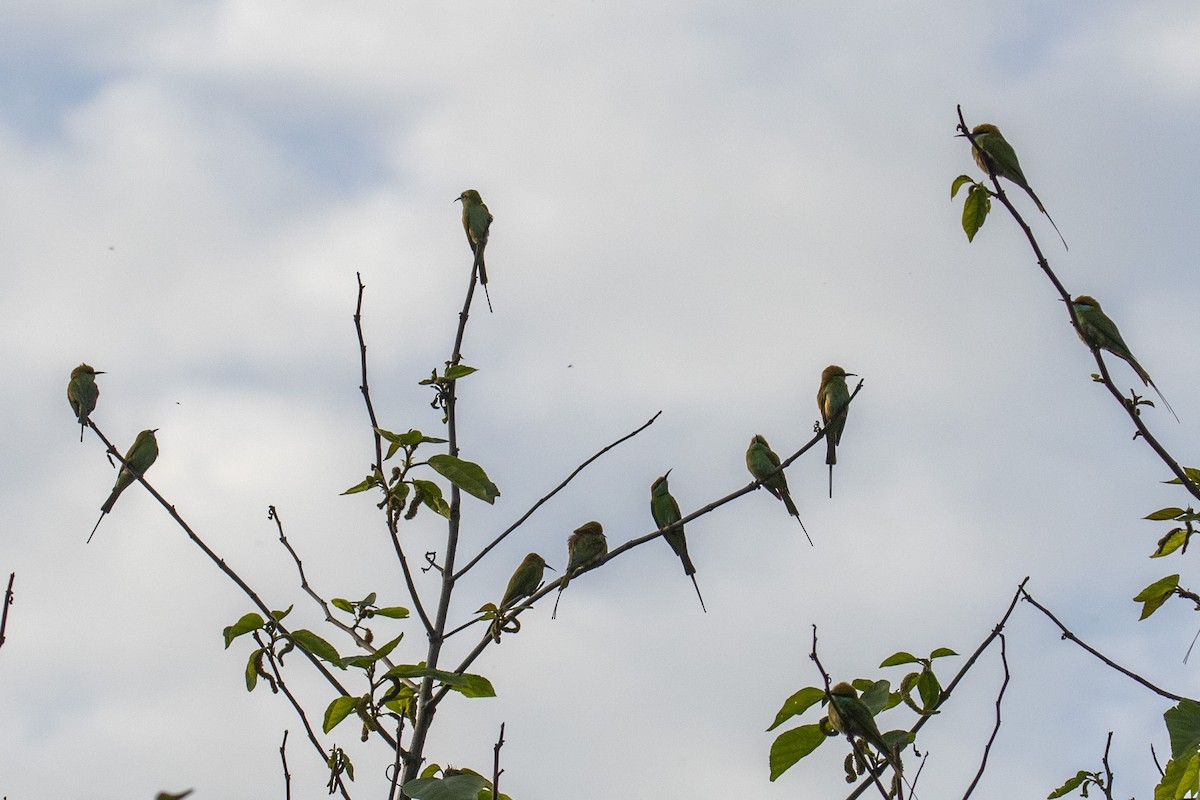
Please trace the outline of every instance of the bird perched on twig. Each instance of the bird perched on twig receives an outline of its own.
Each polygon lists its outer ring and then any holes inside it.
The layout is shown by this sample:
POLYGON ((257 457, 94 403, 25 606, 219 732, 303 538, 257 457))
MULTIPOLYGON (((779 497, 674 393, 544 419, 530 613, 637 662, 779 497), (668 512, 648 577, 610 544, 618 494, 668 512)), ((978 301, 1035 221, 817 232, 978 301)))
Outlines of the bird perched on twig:
POLYGON ((490 225, 494 219, 487 207, 482 201, 480 193, 474 189, 463 190, 456 201, 462 201, 462 222, 470 246, 475 257, 474 264, 478 269, 479 279, 484 289, 489 311, 492 311, 489 292, 487 288, 488 280, 484 258, 484 251, 488 240, 490 225))

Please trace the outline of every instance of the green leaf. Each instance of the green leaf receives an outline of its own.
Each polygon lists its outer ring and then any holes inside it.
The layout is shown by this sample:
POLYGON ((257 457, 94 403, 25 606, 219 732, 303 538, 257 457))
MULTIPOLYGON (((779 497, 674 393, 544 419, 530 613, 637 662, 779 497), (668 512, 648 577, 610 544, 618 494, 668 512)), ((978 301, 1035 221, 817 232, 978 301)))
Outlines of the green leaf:
POLYGON ((1053 800, 1064 796, 1072 792, 1086 781, 1092 779, 1092 773, 1081 770, 1073 777, 1067 780, 1063 785, 1056 789, 1048 795, 1047 800, 1053 800))
POLYGON ((365 491, 378 484, 378 477, 374 475, 370 475, 361 482, 353 486, 341 493, 343 495, 348 495, 365 491))
POLYGON ((501 494, 498 489, 490 480, 483 469, 477 464, 459 459, 447 454, 437 454, 428 459, 429 466, 464 491, 490 504, 501 494))
POLYGON ((1197 776, 1200 771, 1200 754, 1194 754, 1169 760, 1160 783, 1155 787, 1154 800, 1178 800, 1184 797, 1194 797, 1200 790, 1200 781, 1197 776))
POLYGON ((418 777, 421 778, 436 777, 441 770, 441 766, 435 763, 431 763, 421 771, 418 777))
POLYGON ((323 729, 326 734, 353 712, 359 701, 357 697, 340 696, 329 704, 325 712, 323 723, 323 729))
POLYGON ((374 605, 375 601, 377 598, 377 592, 370 592, 366 597, 359 601, 359 605, 368 606, 374 605))
POLYGON ((769 763, 770 767, 770 780, 774 781, 802 758, 814 751, 827 738, 821 731, 818 724, 809 724, 783 732, 773 742, 770 749, 769 763))
POLYGON ((923 703, 923 713, 928 713, 935 710, 941 699, 941 686, 935 675, 931 669, 925 668, 921 673, 917 683, 917 687, 923 703))
POLYGON ((1164 712, 1164 719, 1170 738, 1171 744, 1172 758, 1178 758, 1185 753, 1193 753, 1200 750, 1200 704, 1190 699, 1183 699, 1176 706, 1164 712))
POLYGON ((413 483, 420 490, 422 503, 437 513, 448 519, 450 515, 449 505, 443 498, 441 489, 435 482, 418 479, 414 479, 413 483))
POLYGON ((919 663, 920 659, 909 653, 904 651, 900 651, 885 659, 880 665, 880 668, 898 665, 912 663, 919 663))
POLYGON ((777 714, 775 720, 767 730, 773 730, 785 721, 792 717, 803 713, 809 708, 823 700, 825 696, 823 689, 815 687, 805 687, 795 693, 787 699, 777 714))
POLYGON ((1165 507, 1149 514, 1143 519, 1155 521, 1161 521, 1174 519, 1186 513, 1184 509, 1176 507, 1165 507))
POLYGON ((281 621, 291 613, 294 607, 294 603, 284 610, 273 610, 269 613, 274 621, 281 621))
POLYGON ((252 692, 256 687, 258 679, 258 661, 264 652, 262 648, 258 648, 250 653, 245 670, 245 680, 247 691, 252 692))
MULTIPOLYGON (((881 680, 873 683, 867 682, 869 686, 860 689, 862 702, 871 710, 873 715, 883 710, 889 699, 890 687, 890 682, 886 680, 881 680)), ((861 682, 855 681, 856 688, 861 682)))
POLYGON ((476 800, 479 792, 486 784, 486 780, 475 774, 458 774, 444 779, 434 778, 419 778, 409 781, 402 786, 404 794, 416 800, 476 800))
POLYGON ((374 615, 397 619, 403 619, 408 617, 410 612, 407 608, 401 607, 383 607, 375 610, 374 615))
POLYGON ((227 649, 235 638, 250 632, 264 628, 265 621, 258 613, 252 612, 243 616, 234 624, 223 629, 223 634, 225 642, 225 649, 227 649))
POLYGON ((957 656, 958 654, 950 648, 941 647, 934 650, 930 655, 930 660, 942 657, 957 656))
POLYGON ((307 652, 340 668, 345 668, 340 656, 334 647, 321 637, 305 629, 301 629, 291 633, 290 637, 297 645, 307 652))
POLYGON ((341 598, 332 598, 331 604, 337 608, 345 612, 350 613, 354 612, 353 604, 348 600, 341 598))
POLYGON ((1174 528, 1158 541, 1155 551, 1152 553, 1151 558, 1158 558, 1166 556, 1174 552, 1187 542, 1188 537, 1186 531, 1181 528, 1174 528))
POLYGON ((975 182, 969 175, 960 175, 953 181, 951 191, 951 198, 954 198, 961 187, 966 184, 975 182))
POLYGON ((963 209, 962 218, 962 227, 967 236, 969 241, 973 241, 974 236, 983 225, 990 210, 991 202, 990 197, 986 189, 976 184, 972 186, 968 193, 963 209))
POLYGON ((467 697, 490 697, 495 696, 495 690, 488 679, 480 675, 468 673, 459 674, 445 670, 427 668, 423 663, 416 665, 399 665, 388 671, 384 677, 409 678, 421 678, 430 676, 452 690, 457 691, 467 697))
POLYGON ((457 380, 473 373, 478 370, 476 368, 460 364, 451 366, 447 369, 444 375, 444 380, 451 381, 457 380))
POLYGON ((379 648, 373 653, 366 654, 358 656, 348 657, 344 660, 346 666, 366 669, 381 659, 389 655, 402 639, 404 634, 402 634, 379 648))
POLYGON ((1133 600, 1144 604, 1139 620, 1143 620, 1155 612, 1173 593, 1178 584, 1179 574, 1175 574, 1163 578, 1151 584, 1141 591, 1133 600))

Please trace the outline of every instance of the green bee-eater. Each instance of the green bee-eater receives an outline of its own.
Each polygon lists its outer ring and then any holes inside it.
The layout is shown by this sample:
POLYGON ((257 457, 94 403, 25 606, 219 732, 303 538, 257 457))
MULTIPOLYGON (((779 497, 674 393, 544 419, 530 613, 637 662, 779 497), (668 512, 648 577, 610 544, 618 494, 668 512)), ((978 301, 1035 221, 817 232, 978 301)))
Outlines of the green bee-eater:
POLYGON ((682 563, 686 575, 691 578, 703 610, 706 614, 706 608, 695 577, 696 569, 688 553, 683 525, 677 525, 673 530, 665 530, 669 526, 678 522, 682 517, 679 505, 669 491, 668 478, 670 470, 665 474, 654 481, 651 488, 651 511, 655 524, 663 531, 663 536, 682 563))
POLYGON ((789 513, 797 519, 812 546, 812 541, 790 496, 784 472, 778 469, 782 461, 761 435, 755 435, 751 441, 746 454, 746 461, 749 471, 773 495, 784 503, 789 513))
POLYGON ((543 580, 544 570, 547 566, 545 561, 538 553, 529 553, 520 564, 511 577, 500 605, 500 610, 506 610, 521 600, 532 595, 537 591, 543 580))
POLYGON ((1178 421, 1178 417, 1143 367, 1138 362, 1125 343, 1116 325, 1103 311, 1098 301, 1088 295, 1081 295, 1072 300, 1072 310, 1079 327, 1082 339, 1091 346, 1108 351, 1128 362, 1145 384, 1153 388, 1166 407, 1178 421))
POLYGON ((535 594, 542 582, 544 571, 548 566, 543 558, 538 553, 528 553, 511 576, 499 607, 496 611, 496 618, 490 628, 490 633, 495 642, 499 643, 502 632, 514 633, 520 630, 520 621, 514 618, 502 626, 502 618, 507 611, 521 600, 535 594))
POLYGON ((829 365, 822 373, 817 399, 822 418, 822 422, 826 429, 827 456, 826 462, 829 467, 829 494, 832 498, 832 482, 833 466, 837 463, 836 448, 839 443, 845 424, 847 414, 843 414, 835 420, 834 418, 849 402, 850 395, 845 378, 854 374, 845 372, 843 368, 837 365, 829 365))
POLYGON ((857 692, 849 682, 840 682, 831 688, 827 716, 832 727, 845 735, 864 740, 882 754, 898 773, 901 772, 901 763, 898 755, 885 741, 869 709, 859 698, 857 692))
POLYGON ((573 575, 607 553, 607 542, 601 523, 593 520, 586 523, 575 530, 568 538, 568 563, 560 584, 552 618, 556 618, 558 601, 573 575))
POLYGON ((124 463, 120 469, 113 490, 101 508, 101 515, 88 538, 89 543, 105 514, 110 513, 114 504, 123 491, 131 485, 137 477, 142 476, 157 459, 159 452, 154 430, 142 430, 137 436, 124 457, 124 463))
POLYGON ((976 147, 972 148, 972 154, 977 164, 984 172, 1005 178, 1024 189, 1035 203, 1039 211, 1047 217, 1066 248, 1067 245, 1056 225, 1031 187, 1023 173, 1014 149, 1006 140, 996 125, 985 123, 974 127, 971 132, 974 137, 976 147))
POLYGON ((488 280, 485 265, 484 252, 488 239, 490 225, 494 219, 476 189, 467 189, 455 201, 462 201, 462 222, 470 246, 475 256, 475 264, 478 269, 479 279, 484 289, 489 309, 491 311, 490 295, 487 289, 488 280))
POLYGON ((90 413, 95 409, 98 400, 99 390, 94 376, 105 373, 96 370, 86 363, 82 363, 72 370, 67 389, 67 395, 69 403, 81 425, 80 440, 82 442, 90 413))

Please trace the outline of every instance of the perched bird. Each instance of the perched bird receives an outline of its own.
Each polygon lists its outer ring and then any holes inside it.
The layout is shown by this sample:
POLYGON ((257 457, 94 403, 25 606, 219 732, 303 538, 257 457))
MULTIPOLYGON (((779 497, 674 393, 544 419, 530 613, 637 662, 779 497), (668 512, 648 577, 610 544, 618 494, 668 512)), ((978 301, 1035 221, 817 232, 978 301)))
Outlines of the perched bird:
POLYGON ((1098 301, 1088 295, 1081 295, 1072 300, 1072 312, 1079 326, 1079 331, 1084 342, 1095 348, 1107 350, 1127 362, 1135 371, 1145 384, 1153 388, 1166 407, 1178 421, 1178 417, 1143 367, 1138 362, 1125 343, 1116 325, 1103 311, 1098 301))
POLYGON ((547 565, 544 559, 538 553, 529 553, 520 564, 511 577, 500 605, 500 611, 506 610, 521 600, 534 594, 542 582, 544 571, 547 565))
POLYGON ((607 543, 601 523, 593 520, 586 523, 575 530, 568 538, 569 559, 559 589, 552 618, 555 618, 559 598, 573 576, 584 567, 607 553, 607 543))
POLYGON ((831 687, 827 716, 832 727, 845 735, 862 739, 875 748, 884 756, 897 772, 901 772, 901 764, 898 755, 885 741, 868 707, 860 700, 854 687, 849 682, 841 682, 831 687))
POLYGON ((120 469, 113 490, 101 508, 101 515, 88 538, 89 544, 104 515, 111 512, 113 506, 121 493, 133 483, 136 478, 142 476, 157 459, 159 452, 155 434, 157 429, 140 431, 124 457, 124 463, 120 469))
POLYGON ((971 131, 976 146, 972 148, 972 156, 982 170, 999 178, 1003 177, 1025 190, 1034 201, 1039 211, 1047 216, 1066 249, 1067 245, 1056 225, 1031 187, 1023 173, 1014 149, 1006 140, 996 125, 986 123, 975 126, 971 131))
POLYGON ((672 530, 666 530, 667 527, 679 521, 682 517, 679 505, 669 491, 668 478, 670 470, 665 474, 654 481, 651 488, 651 511, 655 524, 664 531, 663 536, 682 562, 685 574, 691 578, 703 610, 706 614, 706 608, 695 577, 696 569, 688 553, 683 525, 678 525, 672 530))
POLYGON ((791 499, 784 472, 778 468, 782 462, 776 453, 772 451, 765 438, 756 434, 751 441, 746 454, 746 463, 751 474, 765 486, 770 493, 782 501, 791 515, 796 517, 812 546, 812 541, 805 528, 795 505, 791 499))
POLYGON ((82 442, 90 413, 94 410, 98 399, 99 389, 95 381, 95 375, 104 374, 85 363, 81 364, 72 370, 67 389, 67 395, 69 403, 81 425, 80 440, 82 442))
POLYGON ((855 374, 847 373, 841 366, 831 365, 823 370, 820 387, 816 397, 826 431, 827 455, 826 462, 829 467, 829 493, 832 498, 832 482, 833 466, 837 463, 836 448, 840 441, 848 412, 831 423, 834 418, 848 404, 850 395, 845 378, 855 374))
POLYGON ((477 189, 469 189, 463 191, 456 201, 462 201, 462 221, 469 244, 475 256, 475 264, 478 268, 480 282, 484 289, 489 309, 491 311, 490 295, 487 289, 488 280, 485 266, 484 251, 488 240, 490 224, 494 220, 477 189))
POLYGON ((521 600, 534 594, 542 582, 544 570, 548 565, 538 553, 529 553, 521 562, 510 578, 500 605, 496 612, 496 618, 489 629, 494 641, 498 643, 502 632, 516 633, 520 628, 520 622, 514 618, 506 625, 502 624, 502 618, 505 612, 515 605, 521 600))

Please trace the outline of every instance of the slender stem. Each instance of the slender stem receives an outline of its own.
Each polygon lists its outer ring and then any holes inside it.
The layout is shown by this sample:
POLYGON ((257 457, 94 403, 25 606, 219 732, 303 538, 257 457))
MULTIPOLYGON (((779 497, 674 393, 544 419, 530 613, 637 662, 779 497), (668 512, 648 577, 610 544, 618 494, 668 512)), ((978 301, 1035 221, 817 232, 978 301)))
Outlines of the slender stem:
POLYGON ((981 779, 985 770, 990 752, 997 736, 1001 725, 1001 703, 1010 680, 1010 674, 1006 654, 1006 639, 1000 632, 997 636, 1000 642, 1000 655, 1003 668, 1003 681, 995 701, 995 722, 992 732, 984 749, 978 771, 963 796, 963 800, 967 800, 973 792, 981 779))
MULTIPOLYGON (((433 627, 428 632, 427 666, 432 669, 437 668, 445 635, 451 597, 455 583, 454 566, 460 529, 461 491, 452 482, 445 557, 441 573, 441 590, 433 627)), ((402 785, 417 776, 423 759, 423 750, 437 705, 432 700, 434 677, 427 674, 422 680, 416 696, 416 713, 409 750, 405 763, 402 785)), ((473 268, 469 285, 459 319, 453 350, 447 369, 460 364, 462 355, 461 350, 476 282, 476 269, 473 268)), ((445 408, 449 455, 457 457, 459 450, 457 437, 456 404, 457 381, 450 381, 446 393, 445 408)))
POLYGON ((9 607, 14 601, 13 587, 15 579, 15 571, 10 574, 3 600, 3 609, 0 613, 0 647, 2 647, 5 641, 5 634, 8 617, 9 607))
MULTIPOLYGON (((359 345, 361 377, 360 390, 363 396, 371 426, 375 453, 374 468, 383 476, 383 461, 382 438, 379 432, 379 426, 371 398, 368 379, 367 347, 362 326, 362 311, 365 288, 360 273, 356 273, 358 288, 354 321, 359 345)), ((433 625, 426 612, 402 548, 397 527, 396 516, 388 514, 389 535, 398 558, 406 584, 415 609, 426 629, 427 634, 432 633, 433 625)))
POLYGON ((281 758, 284 781, 285 781, 285 800, 291 800, 291 795, 290 786, 291 776, 288 767, 286 757, 286 745, 288 732, 285 728, 281 745, 279 749, 281 758))

